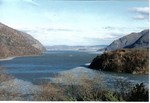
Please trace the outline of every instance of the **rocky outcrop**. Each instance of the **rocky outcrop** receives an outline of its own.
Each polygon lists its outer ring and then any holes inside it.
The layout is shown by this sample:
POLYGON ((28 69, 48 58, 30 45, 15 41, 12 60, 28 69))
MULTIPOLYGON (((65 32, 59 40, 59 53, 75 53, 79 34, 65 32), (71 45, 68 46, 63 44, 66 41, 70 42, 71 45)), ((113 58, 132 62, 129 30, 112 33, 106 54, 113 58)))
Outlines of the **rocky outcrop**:
POLYGON ((113 51, 105 52, 104 53, 104 54, 97 56, 92 62, 89 67, 90 68, 98 70, 111 71, 118 72, 122 72, 136 74, 148 74, 149 70, 149 49, 147 48, 136 48, 134 49, 122 49, 113 51))
POLYGON ((105 48, 105 51, 109 51, 123 48, 138 48, 143 47, 141 48, 145 47, 149 47, 149 30, 144 30, 138 33, 132 33, 117 40, 113 41, 110 45, 105 48))
POLYGON ((23 56, 34 55, 38 55, 42 53, 42 52, 46 50, 40 42, 28 34, 11 28, 1 23, 0 24, 0 58, 4 58, 12 56, 23 56))

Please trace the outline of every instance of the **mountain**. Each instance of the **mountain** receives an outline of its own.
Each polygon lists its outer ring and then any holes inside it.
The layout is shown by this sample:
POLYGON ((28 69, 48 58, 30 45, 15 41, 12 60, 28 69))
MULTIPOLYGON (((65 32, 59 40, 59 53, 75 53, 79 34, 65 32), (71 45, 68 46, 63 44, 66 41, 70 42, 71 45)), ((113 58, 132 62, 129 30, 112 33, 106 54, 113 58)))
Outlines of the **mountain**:
POLYGON ((110 45, 105 48, 105 51, 109 51, 123 48, 138 48, 143 47, 141 48, 145 47, 149 47, 149 30, 144 30, 138 33, 132 33, 128 35, 118 39, 118 40, 113 41, 110 45))
POLYGON ((76 51, 96 51, 105 47, 107 46, 105 45, 96 45, 86 46, 80 45, 76 46, 62 45, 55 45, 51 46, 45 46, 48 52, 49 51, 73 51, 71 50, 76 51))
POLYGON ((42 53, 42 52, 46 50, 42 44, 37 40, 33 38, 33 37, 26 33, 16 30, 5 25, 1 23, 0 24, 0 58, 4 58, 14 56, 23 56, 34 55, 38 55, 42 53))
POLYGON ((149 47, 149 31, 147 30, 145 31, 144 31, 142 36, 134 43, 128 47, 126 48, 138 48, 149 47))
POLYGON ((108 46, 105 48, 105 52, 103 54, 99 55, 93 59, 92 63, 89 66, 89 68, 98 70, 111 71, 118 72, 122 72, 136 74, 148 74, 149 72, 149 30, 144 30, 138 33, 132 33, 117 40, 116 40, 108 46))

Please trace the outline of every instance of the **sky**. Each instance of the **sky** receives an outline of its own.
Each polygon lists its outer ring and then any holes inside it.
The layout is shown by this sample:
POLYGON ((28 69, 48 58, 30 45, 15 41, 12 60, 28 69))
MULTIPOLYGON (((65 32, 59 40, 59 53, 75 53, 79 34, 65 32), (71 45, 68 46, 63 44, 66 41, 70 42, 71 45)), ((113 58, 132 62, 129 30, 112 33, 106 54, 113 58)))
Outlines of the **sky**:
POLYGON ((119 38, 132 32, 139 32, 145 29, 148 29, 149 25, 149 5, 148 0, 86 0, 46 0, 0 0, 0 22, 18 30, 23 31, 31 35, 35 38, 39 40, 42 44, 47 46, 50 45, 108 45, 114 40, 119 38))

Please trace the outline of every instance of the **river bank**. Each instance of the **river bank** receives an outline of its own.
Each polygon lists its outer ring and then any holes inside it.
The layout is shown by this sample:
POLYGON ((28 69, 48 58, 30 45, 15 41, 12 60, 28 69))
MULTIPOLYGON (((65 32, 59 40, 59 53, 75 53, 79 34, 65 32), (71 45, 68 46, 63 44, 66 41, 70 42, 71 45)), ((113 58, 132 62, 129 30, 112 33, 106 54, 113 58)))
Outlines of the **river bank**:
POLYGON ((0 61, 4 61, 11 60, 17 57, 15 56, 16 57, 11 57, 0 59, 0 61))
MULTIPOLYGON (((63 79, 63 84, 61 80, 57 80, 57 83, 47 82, 44 81, 39 84, 35 85, 30 82, 13 78, 8 75, 4 74, 0 74, 0 84, 1 82, 0 89, 0 100, 27 101, 148 101, 148 87, 145 87, 145 84, 141 83, 137 83, 136 85, 132 84, 130 84, 130 82, 124 80, 120 81, 117 81, 114 86, 114 89, 105 86, 105 84, 101 75, 96 76, 96 78, 87 78, 87 72, 83 70, 82 74, 81 74, 75 80, 73 75, 68 72, 63 72, 63 73, 65 77, 60 79, 63 79)), ((74 74, 75 71, 71 72, 74 74)))

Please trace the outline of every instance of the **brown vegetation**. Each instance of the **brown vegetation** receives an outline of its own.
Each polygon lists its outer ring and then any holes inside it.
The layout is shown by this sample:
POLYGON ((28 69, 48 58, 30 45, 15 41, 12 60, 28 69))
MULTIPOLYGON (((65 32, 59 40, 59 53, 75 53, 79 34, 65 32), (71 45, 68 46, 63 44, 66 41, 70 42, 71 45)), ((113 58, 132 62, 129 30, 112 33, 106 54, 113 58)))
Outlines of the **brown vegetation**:
POLYGON ((5 73, 4 72, 4 68, 2 67, 0 67, 0 83, 6 81, 7 81, 13 78, 13 77, 5 73))
POLYGON ((0 99, 1 101, 12 100, 22 100, 21 96, 19 96, 21 95, 15 92, 12 92, 6 88, 4 87, 2 83, 5 82, 6 82, 13 79, 14 77, 9 75, 5 73, 4 72, 5 69, 2 67, 0 67, 0 87, 1 85, 0 90, 0 99))
MULTIPOLYGON (((68 101, 148 101, 148 89, 143 86, 145 85, 141 84, 138 84, 135 86, 126 81, 117 81, 115 87, 117 89, 108 89, 102 81, 100 76, 96 77, 98 78, 93 78, 92 80, 87 78, 80 78, 82 82, 77 85, 73 84, 68 85, 58 84, 53 84, 49 83, 42 85, 40 90, 39 93, 37 93, 34 99, 34 100, 47 101, 68 101), (138 98, 135 97, 138 96, 138 98)), ((68 76, 68 80, 71 84, 72 79, 69 77, 68 76)), ((81 76, 84 77, 86 76, 81 76)))
POLYGON ((34 100, 39 101, 64 101, 65 99, 64 90, 59 87, 57 86, 59 85, 55 85, 50 83, 45 83, 47 84, 41 84, 39 88, 39 91, 36 95, 35 93, 34 100))
POLYGON ((149 72, 149 49, 147 48, 143 49, 145 48, 140 48, 138 49, 122 49, 108 52, 104 52, 104 54, 97 56, 93 61, 89 67, 89 68, 105 70, 108 71, 123 72, 135 74, 148 74, 149 72))
MULTIPOLYGON (((20 94, 17 92, 9 90, 11 89, 11 84, 9 84, 10 86, 10 88, 4 88, 0 86, 0 98, 1 102, 3 100, 7 101, 10 100, 28 101, 26 100, 39 101, 148 101, 148 90, 149 89, 145 88, 144 84, 138 84, 134 86, 129 84, 127 81, 120 81, 116 82, 116 85, 114 85, 116 89, 108 89, 102 81, 102 77, 99 75, 92 79, 88 78, 85 77, 87 77, 85 74, 81 75, 80 76, 78 83, 79 84, 73 83, 75 82, 71 80, 73 79, 69 73, 70 76, 67 78, 68 77, 64 77, 67 79, 68 83, 72 83, 67 85, 57 82, 59 83, 43 83, 40 85, 37 86, 39 87, 38 90, 33 94, 20 94)), ((9 75, 5 74, 1 74, 0 79, 0 84, 1 86, 3 82, 10 83, 6 81, 8 81, 12 79, 9 75)))

